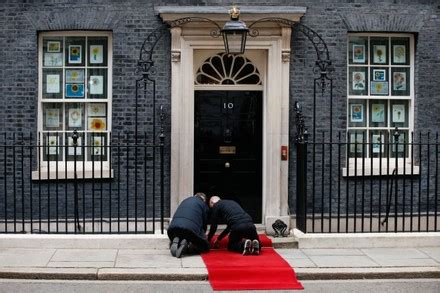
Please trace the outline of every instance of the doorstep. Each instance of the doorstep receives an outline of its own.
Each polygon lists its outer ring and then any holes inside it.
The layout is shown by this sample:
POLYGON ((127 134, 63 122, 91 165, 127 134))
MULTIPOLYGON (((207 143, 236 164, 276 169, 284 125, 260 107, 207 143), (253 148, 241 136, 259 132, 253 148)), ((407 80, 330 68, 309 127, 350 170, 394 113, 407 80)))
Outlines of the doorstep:
POLYGON ((296 228, 292 230, 291 234, 298 242, 298 248, 329 248, 333 249, 342 248, 373 248, 378 247, 385 248, 389 247, 398 248, 410 247, 414 248, 421 247, 440 247, 440 232, 405 232, 371 233, 304 233, 296 228))
MULTIPOLYGON (((84 249, 168 249, 169 241, 165 231, 165 234, 113 234, 109 235, 89 234, 78 234, 74 235, 56 234, 0 234, 0 248, 38 248, 69 249, 69 248, 84 249)), ((272 239, 274 248, 298 248, 298 241, 293 237, 268 237, 272 239)))

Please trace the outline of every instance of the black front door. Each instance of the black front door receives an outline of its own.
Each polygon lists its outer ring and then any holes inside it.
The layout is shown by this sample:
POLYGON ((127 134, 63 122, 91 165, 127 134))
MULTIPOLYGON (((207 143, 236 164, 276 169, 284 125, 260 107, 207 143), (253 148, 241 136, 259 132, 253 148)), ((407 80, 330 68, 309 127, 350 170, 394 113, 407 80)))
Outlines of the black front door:
POLYGON ((194 186, 195 192, 205 192, 208 196, 217 195, 225 199, 231 199, 237 201, 252 217, 255 223, 262 223, 262 91, 195 91, 195 139, 194 186))

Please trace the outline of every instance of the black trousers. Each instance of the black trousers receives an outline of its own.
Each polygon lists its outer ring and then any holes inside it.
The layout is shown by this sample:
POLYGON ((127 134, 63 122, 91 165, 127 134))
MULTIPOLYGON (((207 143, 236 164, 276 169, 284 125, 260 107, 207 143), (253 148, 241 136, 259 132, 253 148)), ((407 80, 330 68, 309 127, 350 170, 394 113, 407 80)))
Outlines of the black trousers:
POLYGON ((199 253, 209 251, 210 246, 209 243, 205 237, 201 235, 197 235, 192 231, 187 229, 179 228, 172 228, 168 230, 168 236, 171 242, 172 240, 173 242, 174 237, 179 237, 180 241, 183 239, 185 239, 192 244, 191 247, 193 251, 194 249, 194 253, 199 253))
POLYGON ((258 240, 259 242, 259 238, 254 224, 252 223, 248 223, 250 224, 242 224, 232 229, 229 235, 228 250, 240 252, 242 252, 244 248, 244 243, 246 239, 254 240, 258 240))

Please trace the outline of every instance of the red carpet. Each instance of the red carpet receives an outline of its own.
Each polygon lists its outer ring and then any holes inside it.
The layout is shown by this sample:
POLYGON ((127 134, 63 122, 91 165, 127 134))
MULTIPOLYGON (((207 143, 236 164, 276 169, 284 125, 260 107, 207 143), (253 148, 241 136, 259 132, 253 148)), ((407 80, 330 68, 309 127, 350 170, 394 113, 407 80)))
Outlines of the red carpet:
POLYGON ((260 235, 260 239, 263 247, 259 256, 244 256, 236 252, 231 252, 226 250, 227 239, 223 239, 220 243, 220 249, 213 249, 209 252, 201 255, 206 265, 208 272, 208 278, 213 289, 216 290, 264 290, 271 289, 275 290, 296 289, 303 289, 302 285, 298 281, 294 272, 290 265, 271 247, 271 240, 264 235, 260 235))

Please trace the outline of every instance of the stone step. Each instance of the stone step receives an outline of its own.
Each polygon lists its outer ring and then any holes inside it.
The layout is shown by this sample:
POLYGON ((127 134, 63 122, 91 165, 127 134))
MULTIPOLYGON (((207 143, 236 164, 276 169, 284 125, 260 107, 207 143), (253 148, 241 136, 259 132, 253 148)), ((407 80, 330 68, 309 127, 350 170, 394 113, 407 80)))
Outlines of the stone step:
MULTIPOLYGON (((168 249, 169 240, 166 234, 129 235, 79 235, 31 234, 4 234, 0 236, 0 248, 43 248, 67 249, 71 248, 84 249, 96 249, 100 248, 111 249, 168 249)), ((278 248, 298 248, 298 243, 294 237, 282 237, 277 238, 268 236, 272 239, 273 247, 278 248)))

